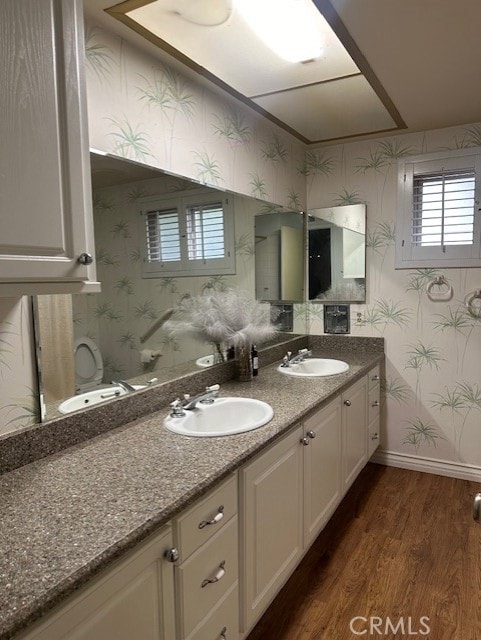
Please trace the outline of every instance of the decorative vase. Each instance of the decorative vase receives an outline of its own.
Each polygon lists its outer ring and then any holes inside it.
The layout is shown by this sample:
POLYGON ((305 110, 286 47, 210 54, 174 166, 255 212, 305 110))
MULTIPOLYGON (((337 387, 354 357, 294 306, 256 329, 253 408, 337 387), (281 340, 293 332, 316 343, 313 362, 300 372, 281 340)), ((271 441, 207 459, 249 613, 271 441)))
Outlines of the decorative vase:
POLYGON ((236 354, 236 379, 239 381, 251 381, 253 378, 253 373, 251 353, 251 345, 250 344, 246 345, 237 346, 235 352, 236 354))

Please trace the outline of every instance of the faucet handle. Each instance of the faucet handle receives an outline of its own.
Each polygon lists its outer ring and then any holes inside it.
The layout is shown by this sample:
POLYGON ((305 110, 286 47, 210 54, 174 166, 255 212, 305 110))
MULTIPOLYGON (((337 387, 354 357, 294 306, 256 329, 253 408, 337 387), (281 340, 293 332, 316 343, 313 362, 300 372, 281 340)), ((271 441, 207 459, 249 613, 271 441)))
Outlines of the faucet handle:
POLYGON ((219 391, 220 389, 220 385, 218 384, 213 384, 215 385, 208 386, 205 388, 206 392, 212 392, 219 391))
POLYGON ((185 415, 185 412, 181 401, 179 398, 175 398, 177 399, 170 403, 170 407, 172 408, 171 415, 173 417, 181 417, 185 415))

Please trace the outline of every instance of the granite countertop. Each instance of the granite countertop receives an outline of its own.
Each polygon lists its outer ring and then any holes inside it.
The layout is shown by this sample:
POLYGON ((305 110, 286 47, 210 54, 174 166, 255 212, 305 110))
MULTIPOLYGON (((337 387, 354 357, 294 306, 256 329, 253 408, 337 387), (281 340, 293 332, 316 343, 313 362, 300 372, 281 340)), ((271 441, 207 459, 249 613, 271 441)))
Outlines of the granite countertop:
POLYGON ((9 639, 55 605, 129 548, 134 546, 170 519, 323 402, 333 398, 385 357, 378 351, 332 353, 315 350, 314 356, 342 358, 351 364, 348 372, 328 378, 297 378, 284 375, 276 371, 277 364, 262 367, 258 377, 247 383, 229 381, 222 384, 221 395, 243 396, 266 400, 274 409, 274 417, 266 426, 244 434, 211 438, 192 438, 171 433, 162 426, 168 410, 164 409, 0 476, 2 515, 0 526, 0 640, 9 639))

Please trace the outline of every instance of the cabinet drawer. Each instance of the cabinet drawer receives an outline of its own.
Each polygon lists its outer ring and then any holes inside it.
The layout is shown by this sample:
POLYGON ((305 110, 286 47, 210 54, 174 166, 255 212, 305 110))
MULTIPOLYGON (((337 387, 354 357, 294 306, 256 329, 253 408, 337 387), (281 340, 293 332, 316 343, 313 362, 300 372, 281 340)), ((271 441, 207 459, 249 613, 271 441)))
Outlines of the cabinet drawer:
POLYGON ((200 549, 192 555, 189 559, 176 569, 178 580, 179 607, 182 638, 188 636, 205 617, 233 585, 237 582, 238 574, 237 519, 235 515, 200 549), (208 583, 222 570, 223 575, 216 581, 208 583))
POLYGON ((237 488, 236 473, 215 490, 210 492, 206 498, 197 502, 177 519, 175 528, 176 540, 180 555, 180 562, 184 562, 192 553, 224 527, 227 522, 237 513, 237 488))
POLYGON ((212 612, 207 618, 186 640, 225 640, 238 640, 239 636, 239 599, 238 584, 230 589, 226 596, 212 612))
POLYGON ((369 390, 373 388, 375 385, 380 383, 380 365, 377 365, 376 367, 371 370, 368 374, 368 386, 369 390))
POLYGON ((367 446, 368 448, 368 457, 371 457, 374 452, 380 443, 380 420, 378 416, 377 418, 370 423, 368 429, 368 442, 367 446))
POLYGON ((368 425, 373 420, 379 418, 380 412, 380 386, 378 382, 369 392, 368 399, 368 425))

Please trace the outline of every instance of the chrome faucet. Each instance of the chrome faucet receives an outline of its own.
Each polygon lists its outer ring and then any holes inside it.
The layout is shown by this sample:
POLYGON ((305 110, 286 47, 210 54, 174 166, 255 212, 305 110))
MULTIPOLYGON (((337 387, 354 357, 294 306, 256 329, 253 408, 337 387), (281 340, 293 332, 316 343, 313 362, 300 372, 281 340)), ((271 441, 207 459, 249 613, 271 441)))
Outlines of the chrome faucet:
POLYGON ((123 380, 119 379, 120 380, 113 380, 112 379, 111 384, 117 385, 123 389, 128 393, 135 391, 136 391, 135 387, 133 386, 129 383, 123 380))
POLYGON ((292 356, 292 352, 288 351, 286 356, 284 356, 283 361, 281 365, 283 367, 289 367, 294 364, 297 364, 303 361, 305 357, 309 357, 312 356, 312 350, 309 350, 306 348, 298 350, 298 355, 292 356))
POLYGON ((194 409, 198 402, 205 404, 212 404, 214 400, 219 395, 220 385, 216 384, 205 388, 205 391, 192 398, 191 399, 189 394, 184 394, 183 408, 189 410, 194 409))
POLYGON ((219 395, 220 385, 216 384, 211 386, 206 387, 205 391, 191 398, 189 394, 184 394, 184 398, 182 402, 178 397, 170 406, 172 406, 171 417, 183 417, 185 414, 185 410, 191 410, 195 409, 198 402, 202 404, 212 404, 214 400, 219 395))

